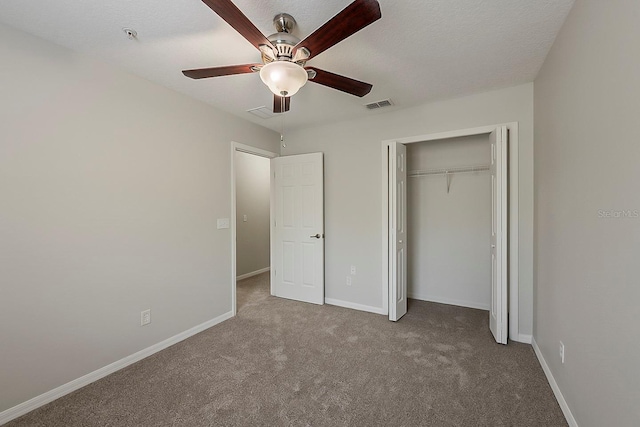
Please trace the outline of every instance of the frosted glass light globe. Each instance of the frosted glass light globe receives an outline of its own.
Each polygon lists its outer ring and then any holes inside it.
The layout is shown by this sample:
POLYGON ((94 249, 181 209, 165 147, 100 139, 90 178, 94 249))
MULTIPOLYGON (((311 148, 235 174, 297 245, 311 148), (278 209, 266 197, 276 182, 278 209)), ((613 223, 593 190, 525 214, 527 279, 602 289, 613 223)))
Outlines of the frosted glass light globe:
POLYGON ((293 96, 301 87, 305 85, 308 79, 307 72, 299 65, 295 63, 287 61, 274 61, 263 66, 260 71, 260 76, 263 81, 275 95, 282 96, 293 96))

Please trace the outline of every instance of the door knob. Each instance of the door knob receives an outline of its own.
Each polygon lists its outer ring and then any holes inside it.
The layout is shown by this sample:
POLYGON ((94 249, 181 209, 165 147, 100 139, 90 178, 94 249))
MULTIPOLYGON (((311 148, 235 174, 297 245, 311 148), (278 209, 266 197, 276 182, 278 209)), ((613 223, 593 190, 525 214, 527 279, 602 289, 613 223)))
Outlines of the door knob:
POLYGON ((321 236, 318 232, 317 234, 310 236, 310 238, 314 238, 319 239, 321 238, 321 236))

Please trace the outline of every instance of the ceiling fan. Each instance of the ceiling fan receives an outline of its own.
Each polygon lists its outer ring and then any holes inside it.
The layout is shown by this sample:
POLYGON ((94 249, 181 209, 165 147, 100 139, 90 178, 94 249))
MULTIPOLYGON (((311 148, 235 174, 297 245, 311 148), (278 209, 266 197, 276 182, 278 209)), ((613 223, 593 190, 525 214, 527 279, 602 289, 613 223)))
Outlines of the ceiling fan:
POLYGON ((290 33, 297 24, 291 15, 283 13, 274 16, 274 23, 277 32, 266 38, 230 0, 201 0, 254 46, 261 51, 262 63, 257 63, 188 70, 182 71, 185 76, 197 79, 259 72, 262 80, 274 94, 273 113, 282 113, 290 110, 290 98, 308 81, 327 86, 360 97, 364 96, 371 91, 373 85, 313 67, 306 66, 307 61, 381 18, 380 6, 377 0, 356 0, 302 41, 290 33))

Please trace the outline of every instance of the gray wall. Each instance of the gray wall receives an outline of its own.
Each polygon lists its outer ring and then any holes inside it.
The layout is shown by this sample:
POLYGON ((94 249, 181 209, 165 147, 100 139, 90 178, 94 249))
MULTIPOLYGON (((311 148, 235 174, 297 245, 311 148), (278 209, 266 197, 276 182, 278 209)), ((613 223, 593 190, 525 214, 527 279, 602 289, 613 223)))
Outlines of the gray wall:
POLYGON ((520 292, 519 321, 521 334, 530 334, 532 326, 533 206, 533 83, 410 108, 375 112, 363 119, 292 131, 287 136, 287 147, 281 150, 284 155, 324 151, 325 167, 325 297, 382 309, 382 196, 381 145, 384 140, 519 121, 519 197, 520 220, 519 227, 519 270, 520 292), (351 264, 358 268, 351 286, 345 286, 345 278, 349 273, 351 264))
POLYGON ((0 302, 0 412, 231 310, 230 230, 216 230, 216 219, 230 216, 230 140, 278 152, 278 135, 102 63, 84 58, 57 46, 0 25, 0 259, 2 264, 0 302), (152 308, 152 324, 140 328, 140 311, 152 308))
POLYGON ((638 321, 640 294, 640 217, 640 129, 637 124, 640 113, 640 56, 638 52, 640 3, 634 0, 578 0, 570 14, 535 82, 535 174, 536 196, 536 269, 534 338, 580 427, 613 425, 618 426, 640 426, 640 330, 638 321), (561 365, 558 352, 559 340, 565 343, 566 363, 561 365), (631 218, 618 212, 631 210, 631 218))
POLYGON ((237 151, 235 152, 236 190, 236 276, 239 276, 270 267, 270 159, 237 151), (247 220, 243 221, 245 214, 247 220))
MULTIPOLYGON (((491 267, 490 248, 491 226, 491 176, 489 171, 473 173, 450 174, 450 191, 447 193, 447 179, 445 175, 430 175, 407 178, 407 193, 408 295, 412 298, 489 310, 491 294, 491 267)), ((407 144, 407 170, 439 169, 490 164, 491 156, 489 137, 485 134, 467 137, 407 144)))

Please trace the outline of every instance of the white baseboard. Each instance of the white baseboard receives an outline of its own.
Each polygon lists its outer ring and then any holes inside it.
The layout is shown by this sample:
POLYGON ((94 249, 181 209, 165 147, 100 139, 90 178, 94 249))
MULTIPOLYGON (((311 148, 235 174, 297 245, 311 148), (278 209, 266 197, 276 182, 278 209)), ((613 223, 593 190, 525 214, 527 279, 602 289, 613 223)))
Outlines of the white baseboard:
POLYGON ((226 313, 142 350, 83 376, 6 410, 0 413, 0 425, 4 424, 42 406, 115 372, 156 353, 168 347, 233 317, 232 311, 226 313))
POLYGON ((490 308, 488 304, 485 304, 473 302, 436 297, 421 295, 413 293, 408 293, 408 298, 424 301, 464 307, 468 308, 477 309, 488 311, 490 308))
POLYGON ((532 344, 532 335, 522 334, 518 334, 516 339, 513 340, 519 342, 521 343, 532 344))
POLYGON ((328 298, 325 298, 324 303, 331 305, 363 311, 372 313, 385 315, 388 314, 383 308, 379 307, 374 307, 345 301, 328 298))
POLYGON ((266 267, 266 268, 261 269, 251 272, 238 276, 236 278, 237 281, 241 280, 258 275, 268 271, 270 271, 270 267, 266 267))
POLYGON ((573 415, 570 410, 566 401, 556 381, 534 338, 532 338, 531 343, 537 357, 540 363, 557 400, 566 419, 570 427, 579 427, 573 415))

